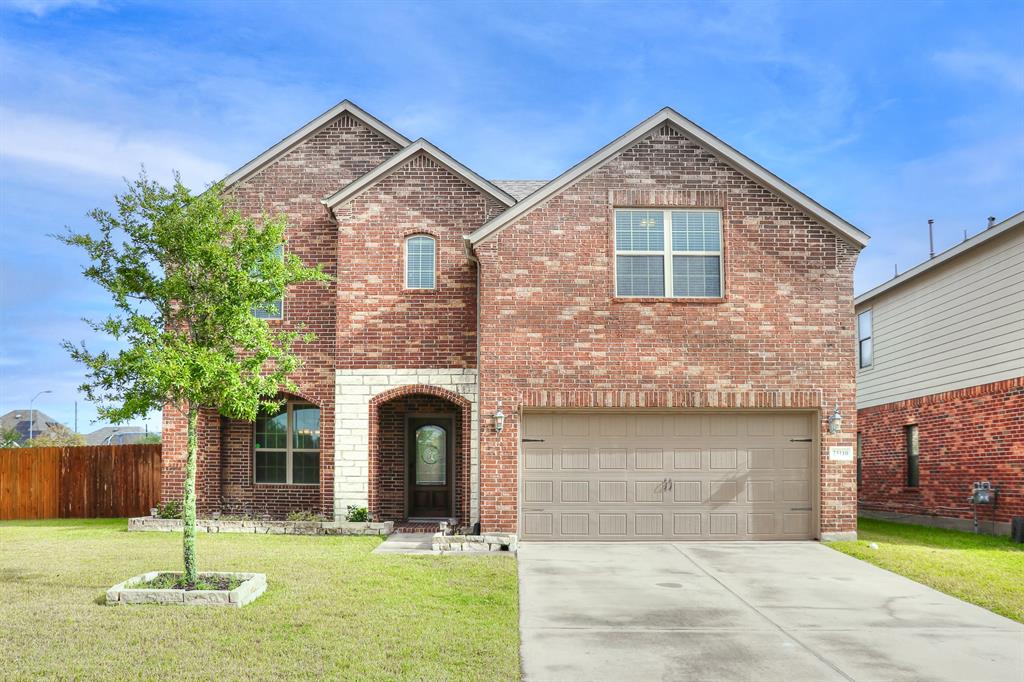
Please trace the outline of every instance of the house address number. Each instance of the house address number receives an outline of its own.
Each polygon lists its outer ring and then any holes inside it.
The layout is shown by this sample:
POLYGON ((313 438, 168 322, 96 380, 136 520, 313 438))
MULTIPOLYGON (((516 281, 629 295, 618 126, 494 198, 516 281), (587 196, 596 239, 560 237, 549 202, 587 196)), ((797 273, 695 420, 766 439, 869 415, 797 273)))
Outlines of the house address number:
POLYGON ((851 446, 829 446, 829 459, 833 461, 853 461, 854 457, 854 448, 851 446))

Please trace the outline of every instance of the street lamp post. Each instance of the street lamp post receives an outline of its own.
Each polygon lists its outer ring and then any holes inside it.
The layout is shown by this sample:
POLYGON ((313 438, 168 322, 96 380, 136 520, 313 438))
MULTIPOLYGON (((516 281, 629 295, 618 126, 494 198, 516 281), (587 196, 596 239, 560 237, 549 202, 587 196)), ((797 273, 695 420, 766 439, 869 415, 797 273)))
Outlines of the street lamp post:
POLYGON ((53 393, 51 390, 43 390, 36 394, 30 401, 30 423, 29 436, 28 440, 31 441, 33 437, 34 423, 34 411, 33 406, 34 402, 40 395, 53 393))

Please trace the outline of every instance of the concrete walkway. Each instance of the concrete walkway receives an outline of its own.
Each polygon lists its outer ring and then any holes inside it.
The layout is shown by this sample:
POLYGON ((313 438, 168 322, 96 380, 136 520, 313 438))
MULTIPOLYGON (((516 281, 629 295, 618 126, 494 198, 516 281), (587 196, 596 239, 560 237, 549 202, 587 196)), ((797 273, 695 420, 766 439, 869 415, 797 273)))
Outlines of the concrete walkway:
POLYGON ((1024 681, 1024 626, 813 542, 800 543, 626 544, 523 543, 519 557, 523 672, 527 681, 584 680, 815 680, 1024 681))
POLYGON ((375 548, 372 553, 391 554, 441 554, 433 549, 432 544, 433 533, 397 532, 391 534, 386 540, 375 548))

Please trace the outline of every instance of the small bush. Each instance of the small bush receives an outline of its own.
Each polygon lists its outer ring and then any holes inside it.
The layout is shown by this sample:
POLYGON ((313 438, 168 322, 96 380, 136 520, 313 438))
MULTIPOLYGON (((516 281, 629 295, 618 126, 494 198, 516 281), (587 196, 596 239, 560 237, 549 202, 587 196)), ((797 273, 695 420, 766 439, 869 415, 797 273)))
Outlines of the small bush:
POLYGON ((300 510, 296 510, 287 514, 286 519, 288 521, 322 521, 323 519, 320 515, 312 511, 300 510))
POLYGON ((157 512, 156 517, 163 519, 182 519, 182 505, 181 501, 175 500, 171 500, 166 502, 157 504, 156 508, 157 512))
POLYGON ((346 520, 350 522, 369 522, 370 518, 369 513, 367 508, 354 505, 350 505, 347 507, 346 520))

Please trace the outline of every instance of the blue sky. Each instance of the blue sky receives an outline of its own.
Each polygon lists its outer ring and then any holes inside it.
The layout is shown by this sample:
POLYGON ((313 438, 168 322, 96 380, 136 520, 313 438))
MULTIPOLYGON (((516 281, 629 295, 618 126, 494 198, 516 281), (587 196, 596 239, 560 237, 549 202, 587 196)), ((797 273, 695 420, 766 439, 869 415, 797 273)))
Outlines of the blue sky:
POLYGON ((49 389, 36 406, 70 425, 77 398, 80 431, 92 430, 95 412, 75 391, 84 376, 59 347, 60 338, 93 340, 79 318, 106 312, 104 293, 80 277, 81 257, 46 236, 67 226, 88 228, 87 209, 106 206, 142 163, 160 180, 176 168, 194 189, 220 178, 343 98, 351 99, 412 139, 424 136, 488 178, 550 179, 663 106, 671 105, 873 236, 857 267, 857 290, 863 291, 927 257, 927 218, 935 218, 937 248, 946 248, 982 228, 988 215, 1005 218, 1024 206, 1024 2, 744 3, 333 3, 207 2, 133 3, 99 0, 5 0, 0 18, 0 412, 25 407, 36 392, 49 389))

